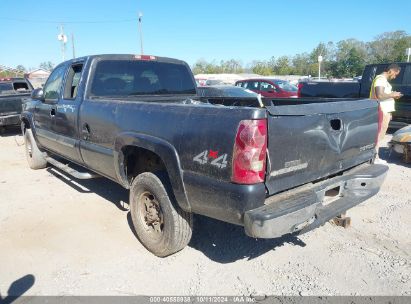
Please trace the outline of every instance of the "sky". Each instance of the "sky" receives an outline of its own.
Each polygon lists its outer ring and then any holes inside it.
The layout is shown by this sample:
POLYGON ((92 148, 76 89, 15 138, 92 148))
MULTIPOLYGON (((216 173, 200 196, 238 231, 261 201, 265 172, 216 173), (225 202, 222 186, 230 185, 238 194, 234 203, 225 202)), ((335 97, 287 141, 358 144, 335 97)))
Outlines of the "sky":
POLYGON ((207 61, 237 59, 246 65, 255 60, 259 60, 311 51, 318 43, 353 38, 364 41, 370 41, 383 32, 403 30, 411 35, 411 0, 384 1, 376 0, 369 1, 353 0, 326 1, 320 0, 303 1, 249 0, 207 0, 203 1, 193 0, 110 0, 68 0, 62 1, 52 0, 0 0, 0 64, 13 67, 21 64, 27 68, 37 68, 41 62, 50 61, 56 64, 62 61, 61 45, 57 39, 60 24, 64 24, 64 32, 69 38, 66 46, 65 59, 73 58, 71 38, 73 33, 76 57, 94 54, 115 53, 140 54, 140 37, 138 27, 138 12, 142 12, 143 45, 145 54, 177 58, 186 61, 191 65, 201 58, 207 61))

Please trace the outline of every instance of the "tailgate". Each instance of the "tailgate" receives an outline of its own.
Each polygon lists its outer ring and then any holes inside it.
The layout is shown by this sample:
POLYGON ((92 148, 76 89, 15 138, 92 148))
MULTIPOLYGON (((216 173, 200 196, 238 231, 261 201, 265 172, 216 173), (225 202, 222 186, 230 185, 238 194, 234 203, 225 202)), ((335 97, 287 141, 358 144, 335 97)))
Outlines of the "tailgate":
POLYGON ((287 105, 267 106, 268 114, 268 155, 266 185, 270 195, 303 184, 317 180, 334 174, 364 162, 372 158, 374 154, 375 141, 378 128, 378 106, 376 102, 368 99, 354 100, 341 100, 337 102, 309 103, 301 99, 302 104, 294 105, 287 105))
POLYGON ((0 95, 0 115, 4 116, 5 115, 20 114, 22 110, 22 98, 30 96, 30 94, 26 94, 22 95, 0 95))

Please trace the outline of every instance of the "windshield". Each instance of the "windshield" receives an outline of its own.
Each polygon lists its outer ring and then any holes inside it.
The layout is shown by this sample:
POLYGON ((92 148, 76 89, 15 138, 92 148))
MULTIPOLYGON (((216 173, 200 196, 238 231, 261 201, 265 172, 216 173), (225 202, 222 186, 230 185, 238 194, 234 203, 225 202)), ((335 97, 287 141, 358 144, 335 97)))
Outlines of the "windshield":
POLYGON ((293 85, 287 81, 275 81, 274 83, 279 86, 282 90, 290 92, 297 92, 298 90, 298 88, 294 85, 293 85))
POLYGON ((175 95, 196 94, 195 84, 188 69, 183 64, 179 64, 150 61, 116 60, 103 60, 98 62, 95 71, 91 88, 91 96, 108 97, 145 95, 164 95, 171 94, 175 95))

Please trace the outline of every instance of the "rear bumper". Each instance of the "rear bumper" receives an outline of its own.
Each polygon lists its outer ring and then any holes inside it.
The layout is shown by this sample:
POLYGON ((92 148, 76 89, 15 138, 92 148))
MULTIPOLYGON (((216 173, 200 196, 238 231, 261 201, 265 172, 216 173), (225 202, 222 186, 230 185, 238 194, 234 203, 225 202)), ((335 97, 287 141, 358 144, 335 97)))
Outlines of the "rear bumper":
POLYGON ((15 125, 19 125, 20 123, 20 114, 14 114, 12 115, 0 116, 0 126, 15 125))
POLYGON ((388 166, 376 164, 366 164, 346 172, 342 175, 321 182, 300 187, 268 198, 265 202, 264 206, 245 212, 244 217, 244 224, 246 234, 252 237, 263 238, 272 238, 279 237, 286 234, 298 232, 303 233, 320 226, 331 219, 341 214, 376 194, 379 190, 388 170, 388 166), (328 194, 336 194, 331 196, 328 194))

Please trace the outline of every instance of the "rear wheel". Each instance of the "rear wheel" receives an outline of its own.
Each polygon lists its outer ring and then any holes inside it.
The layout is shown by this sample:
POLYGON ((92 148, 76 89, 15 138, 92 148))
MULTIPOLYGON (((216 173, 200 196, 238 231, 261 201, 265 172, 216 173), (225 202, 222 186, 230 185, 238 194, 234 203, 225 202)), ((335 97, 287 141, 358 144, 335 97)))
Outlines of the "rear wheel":
POLYGON ((42 153, 38 148, 33 135, 31 129, 26 129, 24 133, 24 137, 25 147, 26 157, 30 168, 33 169, 42 169, 46 167, 47 166, 47 162, 42 153))
POLYGON ((192 214, 181 209, 177 204, 172 194, 167 175, 162 172, 154 174, 155 173, 146 172, 137 176, 133 182, 130 191, 130 210, 133 223, 136 233, 141 243, 151 252, 160 257, 164 257, 179 251, 185 247, 191 239, 192 233, 192 214))

